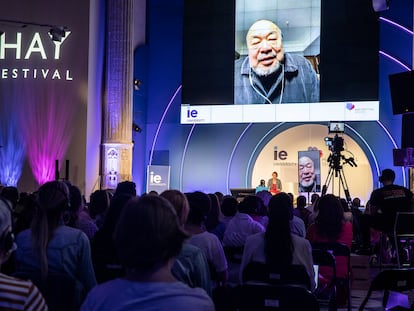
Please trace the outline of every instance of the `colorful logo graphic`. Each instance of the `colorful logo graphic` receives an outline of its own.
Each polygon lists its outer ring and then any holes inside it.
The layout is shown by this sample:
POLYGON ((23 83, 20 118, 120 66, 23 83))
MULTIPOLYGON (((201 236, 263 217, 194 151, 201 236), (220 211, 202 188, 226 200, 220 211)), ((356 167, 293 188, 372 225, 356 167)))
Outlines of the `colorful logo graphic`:
POLYGON ((348 102, 347 104, 346 102, 346 109, 351 110, 353 110, 355 107, 356 106, 352 103, 348 102))

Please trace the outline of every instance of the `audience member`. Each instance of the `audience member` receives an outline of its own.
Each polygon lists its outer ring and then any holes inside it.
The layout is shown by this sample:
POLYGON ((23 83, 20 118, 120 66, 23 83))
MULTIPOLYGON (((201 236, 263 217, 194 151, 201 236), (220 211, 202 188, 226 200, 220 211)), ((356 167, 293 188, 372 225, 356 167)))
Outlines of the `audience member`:
MULTIPOLYGON (((262 196, 257 195, 260 193, 257 193, 256 195, 258 199, 258 205, 256 211, 252 216, 251 214, 252 219, 256 221, 261 224, 264 228, 266 228, 268 223, 268 209, 267 205, 269 204, 266 204, 266 206, 261 197, 262 196)), ((269 192, 265 191, 270 195, 271 198, 272 196, 269 192)))
MULTIPOLYGON (((191 287, 202 287, 211 297, 212 291, 209 268, 207 260, 202 250, 195 246, 188 243, 184 243, 180 252, 176 258, 172 268, 172 272, 175 278, 191 287)), ((180 225, 183 229, 187 220, 189 211, 189 204, 185 195, 181 192, 177 190, 166 190, 159 195, 167 200, 172 204, 176 211, 180 225)))
POLYGON ((257 233, 265 231, 265 228, 261 224, 254 220, 253 220, 252 216, 256 214, 257 209, 260 204, 262 204, 261 199, 254 195, 250 195, 245 197, 239 204, 238 208, 238 212, 230 221, 227 226, 224 234, 223 245, 227 247, 243 247, 248 236, 257 233))
POLYGON ((29 229, 36 209, 36 194, 24 194, 26 195, 21 194, 19 201, 14 212, 15 220, 13 230, 15 235, 26 229, 29 229))
POLYGON ((171 272, 175 257, 179 254, 184 240, 189 236, 183 230, 179 223, 174 209, 169 201, 159 196, 147 195, 140 198, 134 198, 128 202, 122 213, 115 234, 115 243, 119 256, 120 261, 126 270, 126 278, 116 279, 97 286, 89 294, 81 309, 82 311, 91 310, 109 311, 120 310, 214 310, 214 304, 202 288, 191 288, 185 284, 176 280, 171 272))
POLYGON ((95 223, 98 228, 101 228, 103 224, 105 215, 110 205, 111 196, 109 192, 106 190, 97 190, 92 193, 90 197, 90 201, 88 207, 90 217, 94 220, 95 223))
POLYGON ((238 208, 238 203, 237 199, 232 196, 225 196, 222 201, 221 206, 221 211, 223 215, 223 217, 222 222, 225 224, 226 228, 228 224, 232 218, 236 215, 238 208))
MULTIPOLYGON (((114 196, 110 202, 110 206, 105 216, 103 225, 100 230, 96 233, 91 245, 93 263, 98 284, 124 275, 124 270, 119 261, 115 245, 113 239, 114 232, 122 211, 126 204, 133 196, 129 193, 121 193, 114 196)), ((132 239, 135 237, 129 237, 132 239)))
POLYGON ((130 181, 125 181, 118 183, 118 184, 115 191, 114 196, 116 195, 123 194, 127 194, 134 197, 137 196, 136 189, 136 185, 134 182, 130 181))
POLYGON ((20 232, 16 240, 18 247, 15 253, 16 272, 22 272, 31 273, 34 275, 40 275, 41 280, 46 280, 49 274, 58 274, 65 275, 77 281, 84 289, 87 292, 96 285, 96 281, 92 264, 91 257, 89 240, 85 234, 81 230, 65 226, 63 222, 63 212, 68 209, 69 199, 69 190, 65 183, 58 181, 50 181, 41 186, 37 193, 37 209, 32 222, 31 228, 20 232))
POLYGON ((294 209, 294 216, 296 216, 302 219, 303 223, 304 221, 305 228, 307 228, 309 224, 309 216, 311 213, 306 207, 306 197, 302 195, 301 195, 297 197, 296 202, 296 209, 294 209))
POLYGON ((311 245, 306 239, 291 233, 290 226, 290 220, 292 216, 291 200, 287 194, 282 192, 272 197, 269 203, 269 222, 265 232, 261 232, 247 237, 240 268, 240 280, 242 280, 242 272, 249 262, 259 262, 266 263, 273 267, 281 269, 292 264, 303 265, 308 272, 312 289, 315 287, 312 252, 311 245))
MULTIPOLYGON (((346 245, 351 248, 353 236, 352 235, 352 224, 349 222, 344 220, 344 213, 339 198, 331 194, 328 194, 323 196, 319 199, 317 204, 318 214, 314 223, 309 226, 307 233, 307 239, 312 243, 338 242, 346 245)), ((342 278, 347 278, 347 259, 339 255, 336 259, 336 269, 337 277, 342 278)), ((333 271, 328 267, 320 267, 319 272, 319 284, 323 286, 330 283, 333 277, 333 271)))
MULTIPOLYGON (((0 273, 0 310, 22 310, 45 311, 49 310, 42 295, 36 286, 30 280, 22 280, 0 273)), ((0 266, 5 262, 16 249, 16 245, 14 241, 14 236, 12 230, 12 220, 11 205, 2 198, 0 198, 0 266)))
POLYGON ((363 214, 360 208, 361 203, 360 199, 356 197, 352 201, 351 208, 352 216, 353 222, 352 220, 353 228, 353 234, 354 240, 357 246, 361 246, 362 244, 361 227, 360 229, 361 223, 361 215, 363 214))
POLYGON ((221 220, 222 216, 219 199, 218 199, 217 195, 213 193, 209 193, 208 195, 210 199, 211 205, 209 212, 207 215, 205 223, 206 230, 216 235, 219 239, 221 241, 223 240, 224 234, 226 227, 226 226, 221 220))
POLYGON ((185 228, 191 235, 187 242, 201 249, 206 257, 210 267, 210 272, 213 279, 217 281, 218 285, 226 284, 228 277, 228 267, 227 262, 222 245, 217 236, 205 230, 204 222, 209 211, 211 203, 208 195, 199 191, 186 194, 189 204, 190 210, 185 228))
POLYGON ((17 188, 13 186, 5 186, 1 191, 1 196, 9 201, 11 204, 12 211, 14 212, 14 211, 19 200, 19 192, 17 188))
POLYGON ((272 196, 272 195, 268 190, 264 190, 256 193, 256 196, 260 198, 261 198, 266 208, 267 208, 270 200, 272 196))
POLYGON ((350 208, 349 205, 349 204, 345 198, 340 198, 340 202, 342 206, 344 213, 344 219, 347 221, 351 222, 353 221, 352 217, 352 213, 350 208))
POLYGON ((81 229, 87 236, 91 241, 98 230, 98 228, 90 216, 89 213, 85 207, 84 200, 82 195, 80 189, 76 186, 69 184, 68 187, 69 189, 70 205, 66 214, 65 212, 65 224, 71 227, 81 229))
POLYGON ((382 232, 391 233, 393 229, 397 212, 409 212, 413 211, 413 193, 408 189, 402 186, 394 184, 395 176, 395 172, 390 169, 384 169, 379 179, 384 186, 378 189, 377 189, 372 192, 369 200, 370 204, 370 212, 361 216, 361 231, 363 242, 364 251, 371 252, 370 237, 370 227, 382 232))
POLYGON ((290 223, 291 229, 291 233, 295 234, 301 237, 305 237, 306 235, 306 228, 304 222, 301 218, 294 215, 294 208, 293 203, 294 197, 292 193, 287 193, 287 194, 291 201, 290 207, 291 209, 291 218, 290 223))

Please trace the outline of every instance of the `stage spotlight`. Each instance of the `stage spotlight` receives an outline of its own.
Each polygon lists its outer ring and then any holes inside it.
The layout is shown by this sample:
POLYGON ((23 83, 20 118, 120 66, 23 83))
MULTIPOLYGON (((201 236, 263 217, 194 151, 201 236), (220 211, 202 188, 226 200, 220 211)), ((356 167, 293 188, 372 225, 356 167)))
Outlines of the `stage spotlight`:
POLYGON ((58 26, 60 27, 53 27, 49 30, 49 34, 53 42, 54 41, 61 42, 64 37, 66 36, 65 27, 58 26))
POLYGON ((133 130, 134 131, 140 133, 142 132, 142 128, 137 124, 136 124, 134 121, 132 126, 133 130))
POLYGON ((136 78, 135 78, 133 82, 134 88, 134 89, 138 91, 140 88, 141 83, 142 85, 142 81, 136 78))
POLYGON ((372 0, 372 5, 375 12, 381 12, 389 9, 389 4, 390 0, 372 0))

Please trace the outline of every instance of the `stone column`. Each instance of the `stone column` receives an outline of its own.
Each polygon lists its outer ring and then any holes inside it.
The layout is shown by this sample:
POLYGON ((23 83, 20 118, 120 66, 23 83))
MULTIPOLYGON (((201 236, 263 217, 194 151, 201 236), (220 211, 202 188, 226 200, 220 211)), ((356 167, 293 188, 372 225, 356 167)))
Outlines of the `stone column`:
POLYGON ((107 11, 106 15, 107 27, 106 32, 105 93, 103 107, 102 161, 102 183, 101 181, 102 188, 114 189, 120 181, 132 180, 132 103, 133 81, 133 4, 134 0, 107 0, 107 11))

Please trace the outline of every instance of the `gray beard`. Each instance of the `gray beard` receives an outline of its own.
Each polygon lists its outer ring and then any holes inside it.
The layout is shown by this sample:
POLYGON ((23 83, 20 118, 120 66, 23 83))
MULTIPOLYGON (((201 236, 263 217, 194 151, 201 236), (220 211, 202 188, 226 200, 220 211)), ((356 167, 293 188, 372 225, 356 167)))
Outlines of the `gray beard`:
POLYGON ((278 62, 272 67, 266 69, 256 68, 252 68, 256 75, 260 77, 266 77, 276 72, 281 66, 282 65, 278 62))

